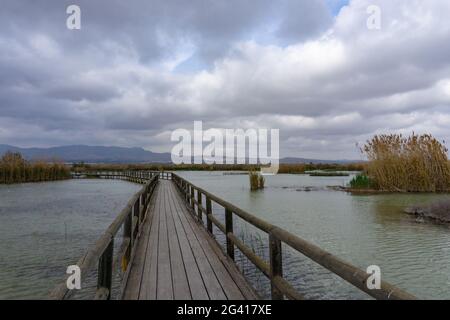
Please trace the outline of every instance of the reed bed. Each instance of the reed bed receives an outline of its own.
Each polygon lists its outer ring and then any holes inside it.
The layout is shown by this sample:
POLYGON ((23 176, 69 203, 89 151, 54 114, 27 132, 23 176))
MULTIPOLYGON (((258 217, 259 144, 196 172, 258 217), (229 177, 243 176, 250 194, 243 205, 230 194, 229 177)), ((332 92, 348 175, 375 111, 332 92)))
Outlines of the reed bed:
POLYGON ((369 141, 361 148, 361 152, 366 155, 369 161, 366 172, 375 189, 384 191, 397 192, 447 192, 450 188, 450 168, 447 156, 448 151, 446 147, 432 136, 428 134, 418 135, 413 133, 410 137, 404 137, 400 134, 378 135, 373 138, 369 141))
POLYGON ((265 179, 259 172, 253 171, 249 171, 249 175, 250 189, 253 191, 257 190, 264 189, 265 185, 265 179))
POLYGON ((7 152, 0 160, 0 184, 7 184, 31 182, 52 181, 61 180, 70 178, 70 168, 61 163, 57 162, 49 163, 41 161, 31 162, 25 160, 20 153, 15 153, 7 152))

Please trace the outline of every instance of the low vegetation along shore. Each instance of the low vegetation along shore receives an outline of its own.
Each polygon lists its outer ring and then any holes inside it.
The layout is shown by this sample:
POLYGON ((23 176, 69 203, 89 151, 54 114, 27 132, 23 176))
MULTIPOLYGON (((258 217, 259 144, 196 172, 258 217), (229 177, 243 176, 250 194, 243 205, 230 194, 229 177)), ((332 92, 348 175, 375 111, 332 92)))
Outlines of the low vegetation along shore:
MULTIPOLYGON (((164 171, 249 171, 259 171, 261 167, 258 165, 249 165, 245 164, 241 165, 208 165, 204 164, 200 165, 191 165, 183 164, 179 165, 167 164, 92 164, 78 163, 73 165, 72 170, 76 172, 97 171, 112 171, 135 170, 164 171)), ((297 164, 280 164, 278 174, 304 174, 313 171, 320 171, 334 173, 334 172, 351 171, 362 171, 365 167, 365 163, 332 164, 306 164, 301 163, 297 164)))
POLYGON ((15 153, 7 152, 0 160, 0 184, 7 184, 31 182, 53 181, 66 179, 70 179, 70 168, 61 163, 57 162, 50 163, 46 162, 30 162, 25 160, 20 153, 15 153))

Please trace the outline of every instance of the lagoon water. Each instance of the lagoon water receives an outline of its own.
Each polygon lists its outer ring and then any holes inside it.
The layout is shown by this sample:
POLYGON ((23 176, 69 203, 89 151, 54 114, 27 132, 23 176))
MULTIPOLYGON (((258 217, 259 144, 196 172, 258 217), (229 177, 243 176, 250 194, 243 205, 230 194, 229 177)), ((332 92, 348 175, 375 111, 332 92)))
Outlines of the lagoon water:
MULTIPOLYGON (((250 192, 247 175, 224 175, 220 172, 182 172, 181 175, 193 183, 269 222, 285 229, 345 260, 365 270, 369 265, 378 265, 381 269, 382 279, 390 282, 423 299, 450 299, 450 226, 421 221, 404 213, 402 209, 413 204, 421 204, 436 200, 450 197, 446 195, 414 194, 402 195, 398 194, 357 196, 338 191, 327 190, 326 186, 342 186, 347 184, 351 177, 312 177, 305 175, 279 175, 266 177, 266 188, 262 191, 250 192), (303 191, 306 187, 311 187, 309 192, 303 191)), ((300 254, 284 247, 284 273, 294 286, 308 298, 321 299, 366 299, 365 295, 300 254)), ((262 276, 255 277, 247 262, 243 268, 256 284, 260 283, 260 289, 268 295, 268 287, 262 276)), ((267 237, 262 235, 249 239, 259 244, 255 249, 267 256, 267 237)), ((248 238, 249 233, 257 234, 255 228, 244 228, 241 237, 248 238)), ((223 211, 217 208, 219 214, 223 211)))
MULTIPOLYGON (((311 177, 304 175, 279 175, 266 177, 266 188, 262 191, 250 192, 247 175, 225 175, 221 172, 180 172, 185 178, 267 221, 282 227, 363 269, 370 265, 378 265, 382 272, 382 278, 424 299, 450 299, 450 226, 420 221, 402 212, 405 206, 450 197, 446 195, 384 195, 354 196, 343 192, 327 190, 326 185, 346 185, 350 177, 311 177), (311 187, 309 192, 303 191, 306 187, 311 187)), ((99 236, 113 220, 140 186, 127 182, 108 180, 72 180, 57 182, 8 186, 0 186, 0 299, 45 298, 51 288, 61 280, 67 265, 74 263, 99 236)), ((287 279, 308 298, 321 299, 365 299, 367 296, 301 255, 283 246, 284 272, 287 279)), ((239 229, 240 234, 260 255, 267 256, 267 237, 251 227, 241 225, 239 229)), ((264 297, 268 296, 268 283, 242 256, 237 255, 240 266, 264 297)), ((215 206, 216 213, 221 219, 224 212, 215 206)))
POLYGON ((50 290, 63 279, 67 266, 75 263, 99 237, 127 203, 130 197, 140 189, 140 185, 122 181, 106 180, 68 180, 66 181, 0 186, 0 299, 41 299, 46 298, 50 290))

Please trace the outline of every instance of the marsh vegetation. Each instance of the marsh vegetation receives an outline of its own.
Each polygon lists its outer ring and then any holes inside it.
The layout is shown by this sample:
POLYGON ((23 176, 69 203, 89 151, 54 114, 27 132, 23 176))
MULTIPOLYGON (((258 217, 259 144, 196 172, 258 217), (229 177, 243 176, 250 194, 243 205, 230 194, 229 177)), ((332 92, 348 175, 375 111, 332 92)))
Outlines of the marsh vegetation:
POLYGON ((392 192, 448 192, 450 189, 450 167, 447 155, 448 150, 443 144, 429 134, 420 135, 414 134, 404 138, 401 134, 377 135, 369 141, 361 148, 361 152, 369 159, 364 174, 356 177, 350 182, 350 187, 355 188, 372 188, 376 190, 392 192))
POLYGON ((249 176, 250 188, 252 191, 262 189, 264 189, 265 181, 265 179, 263 175, 256 171, 249 171, 249 176))
POLYGON ((69 179, 70 177, 70 168, 61 163, 57 162, 50 163, 41 161, 31 162, 24 159, 20 153, 7 152, 0 160, 0 184, 7 184, 31 182, 51 181, 69 179))

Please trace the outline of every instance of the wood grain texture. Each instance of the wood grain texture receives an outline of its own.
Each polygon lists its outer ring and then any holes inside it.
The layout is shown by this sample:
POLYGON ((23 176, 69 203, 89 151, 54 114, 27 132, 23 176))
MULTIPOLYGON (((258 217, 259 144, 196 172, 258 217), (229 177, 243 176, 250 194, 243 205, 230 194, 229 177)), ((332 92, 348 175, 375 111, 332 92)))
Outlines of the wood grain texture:
POLYGON ((216 242, 200 224, 177 190, 172 181, 160 180, 151 200, 148 217, 142 227, 142 233, 138 241, 135 258, 130 267, 130 275, 124 287, 123 299, 160 300, 206 300, 210 299, 219 300, 234 299, 232 300, 253 299, 257 297, 236 267, 232 266, 232 262, 227 259, 216 242))

